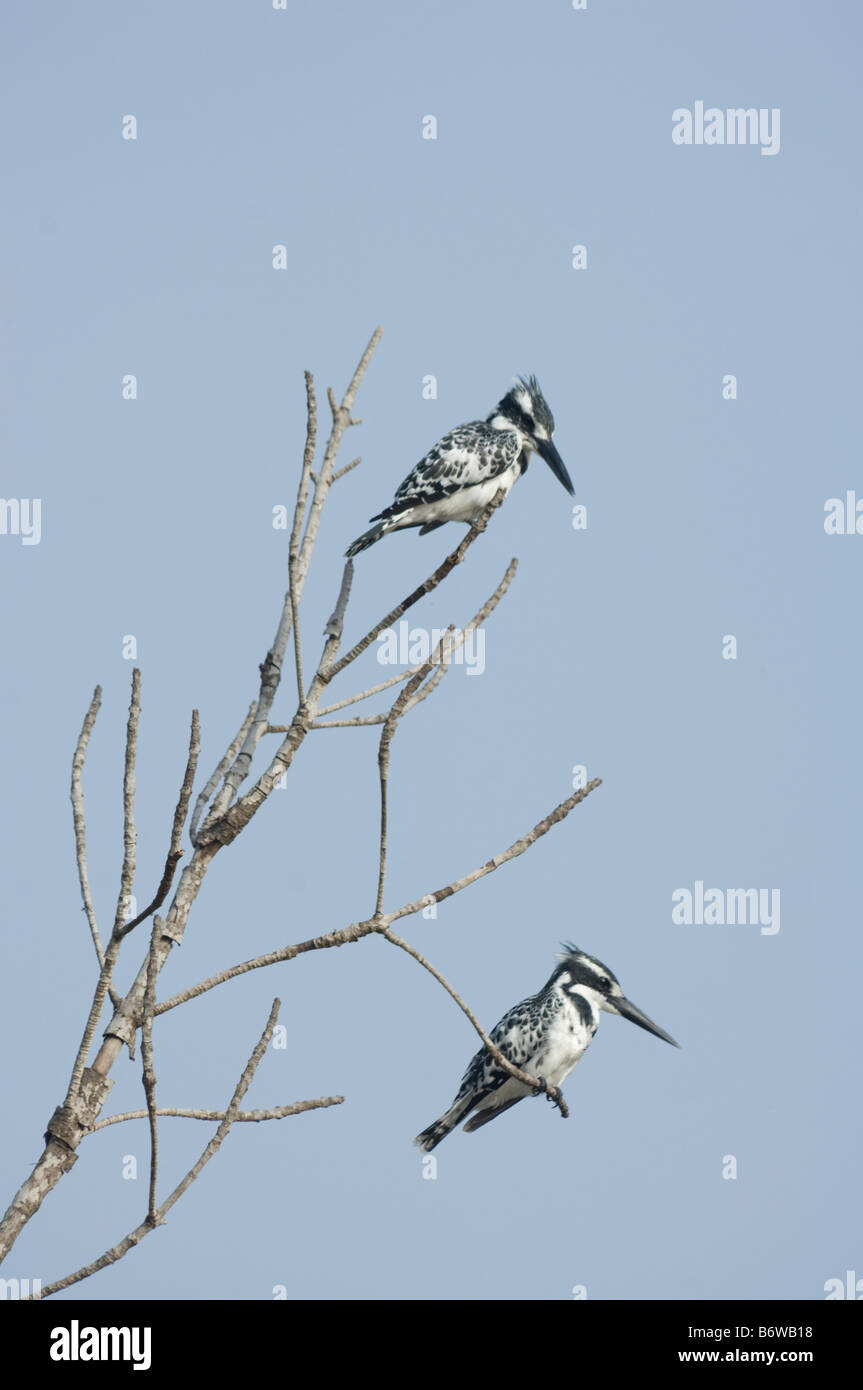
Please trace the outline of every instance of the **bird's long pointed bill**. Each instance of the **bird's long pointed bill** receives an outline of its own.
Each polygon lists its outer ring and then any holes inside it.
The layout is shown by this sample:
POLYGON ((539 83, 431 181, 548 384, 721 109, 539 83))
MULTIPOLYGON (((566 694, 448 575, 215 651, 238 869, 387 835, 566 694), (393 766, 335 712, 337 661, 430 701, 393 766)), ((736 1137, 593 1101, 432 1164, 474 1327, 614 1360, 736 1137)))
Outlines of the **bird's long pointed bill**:
POLYGON ((626 998, 615 998, 613 1002, 618 1013, 623 1017, 634 1023, 674 1046, 679 1047, 678 1043, 626 998))
POLYGON ((538 451, 551 469, 555 476, 570 494, 574 494, 574 488, 568 472, 558 451, 552 441, 548 440, 538 443, 538 451))

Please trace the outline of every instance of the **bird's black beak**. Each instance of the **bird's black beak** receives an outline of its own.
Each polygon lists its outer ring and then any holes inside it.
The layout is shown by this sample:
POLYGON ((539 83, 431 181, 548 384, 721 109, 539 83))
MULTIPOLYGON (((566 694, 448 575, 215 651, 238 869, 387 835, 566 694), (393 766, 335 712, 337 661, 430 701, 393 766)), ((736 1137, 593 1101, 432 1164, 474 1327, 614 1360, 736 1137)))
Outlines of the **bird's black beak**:
POLYGON ((551 440, 537 441, 537 450, 549 466, 554 474, 570 495, 574 494, 574 488, 568 472, 558 451, 551 440))
POLYGON ((611 1001, 616 1011, 623 1017, 643 1028, 675 1047, 680 1046, 672 1037, 659 1027, 625 997, 613 997, 611 1001))

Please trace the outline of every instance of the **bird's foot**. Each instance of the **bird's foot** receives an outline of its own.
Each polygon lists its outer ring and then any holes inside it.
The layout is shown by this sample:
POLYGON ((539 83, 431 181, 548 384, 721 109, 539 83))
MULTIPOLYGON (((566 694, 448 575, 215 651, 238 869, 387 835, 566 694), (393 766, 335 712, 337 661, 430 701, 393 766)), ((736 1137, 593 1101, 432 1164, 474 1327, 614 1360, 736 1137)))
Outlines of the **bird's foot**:
POLYGON ((553 1103, 559 1110, 562 1118, 566 1119, 569 1115, 569 1111, 567 1105, 559 1088, 555 1086, 548 1091, 547 1099, 553 1103))

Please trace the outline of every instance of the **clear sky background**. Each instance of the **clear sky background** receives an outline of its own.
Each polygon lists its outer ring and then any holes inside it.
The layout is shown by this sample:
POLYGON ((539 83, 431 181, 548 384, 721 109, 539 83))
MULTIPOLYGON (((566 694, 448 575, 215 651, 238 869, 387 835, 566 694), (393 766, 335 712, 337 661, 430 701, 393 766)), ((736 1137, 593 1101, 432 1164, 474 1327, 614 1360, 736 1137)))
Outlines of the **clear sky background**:
MULTIPOLYGON (((267 1299, 283 1284, 290 1298, 568 1299, 582 1285, 590 1298, 823 1298, 825 1281, 863 1268, 860 1216, 860 536, 824 534, 824 502, 863 486, 859 455, 860 13, 851 3, 635 3, 490 0, 273 6, 256 3, 12 5, 4 11, 4 498, 42 498, 41 543, 2 535, 4 769, 1 1206, 29 1172, 66 1084, 96 975, 78 892, 68 791, 72 751, 94 685, 105 689, 85 776, 91 881, 105 935, 119 884, 123 739, 131 673, 121 639, 134 633, 144 684, 138 767, 139 903, 149 901, 161 872, 193 705, 203 718, 202 784, 253 698, 287 580, 287 535, 272 528, 272 507, 294 499, 304 431, 303 368, 341 392, 376 323, 385 326, 341 461, 364 460, 332 493, 306 594, 303 627, 310 660, 338 589, 343 549, 445 429, 488 413, 518 372, 540 377, 588 526, 573 530, 570 499, 536 459, 458 572, 412 616, 414 625, 464 624, 518 555, 518 579, 487 626, 484 674, 456 669, 399 730, 392 752, 389 908, 443 885, 503 849, 570 793, 574 764, 604 784, 528 854, 404 928, 489 1025, 548 978, 561 938, 607 961, 632 999, 682 1044, 679 1052, 611 1015, 565 1088, 571 1119, 529 1100, 475 1135, 447 1138, 430 1181, 410 1140, 448 1106, 478 1039, 453 1002, 409 957, 376 939, 247 975, 166 1016, 154 1038, 161 1104, 224 1107, 278 993, 289 1046, 266 1055, 247 1102, 257 1107, 343 1092, 343 1107, 235 1131, 168 1221, 120 1264, 71 1290, 74 1298, 267 1299), (781 148, 674 145, 671 112, 695 104, 781 109, 781 148), (781 927, 675 925, 672 893, 704 886, 780 890, 781 927), (121 399, 126 373, 138 377, 138 400, 121 399), (587 269, 572 269, 573 245, 587 246, 587 269)), ((287 784, 212 866, 184 939, 158 982, 162 998, 237 961, 368 916, 376 884, 377 729, 309 735, 287 784)), ((48 1282, 95 1258, 146 1212, 147 1124, 136 1121, 86 1139, 78 1163, 27 1228, 2 1274, 48 1282)), ((347 633, 356 637, 427 575, 464 532, 454 525, 427 537, 393 536, 358 559, 347 633)), ((167 1119, 161 1129, 163 1196, 201 1151, 210 1127, 167 1119)), ((140 1064, 118 1061, 106 1114, 141 1105, 140 1064)), ((391 675, 370 650, 333 698, 391 675)), ((132 980, 144 940, 121 957, 118 984, 132 980)), ((287 678, 273 717, 294 712, 287 678)))

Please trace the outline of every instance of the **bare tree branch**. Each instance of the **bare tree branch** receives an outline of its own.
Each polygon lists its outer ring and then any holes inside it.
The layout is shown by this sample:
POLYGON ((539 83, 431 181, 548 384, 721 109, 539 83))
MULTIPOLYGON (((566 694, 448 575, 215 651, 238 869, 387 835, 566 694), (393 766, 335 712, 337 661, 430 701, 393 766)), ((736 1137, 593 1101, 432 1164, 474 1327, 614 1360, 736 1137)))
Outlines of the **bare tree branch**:
POLYGON ((194 709, 192 713, 189 746, 185 771, 173 819, 170 848, 170 852, 180 851, 183 828, 187 815, 200 752, 200 722, 198 709, 194 709))
POLYGON ((234 760, 253 722, 257 709, 257 700, 253 700, 243 723, 211 776, 197 798, 190 825, 190 839, 195 843, 199 821, 211 797, 234 760))
MULTIPOLYGON (((494 610, 506 592, 517 570, 518 561, 514 558, 510 563, 499 585, 470 622, 463 630, 455 632, 448 645, 447 652, 448 658, 464 644, 468 637, 494 610)), ((335 711, 411 678, 422 669, 422 663, 362 693, 320 710, 319 715, 335 711)), ((313 729, 371 726, 386 723, 388 712, 378 714, 342 720, 318 720, 309 727, 313 729)), ((403 713, 407 713, 430 694, 449 668, 449 659, 440 665, 429 681, 421 687, 406 705, 403 713)), ((273 732, 281 732, 283 729, 270 727, 273 732)))
MULTIPOLYGON (((359 727, 385 724, 389 716, 389 712, 385 711, 375 715, 358 716, 343 720, 317 721, 309 725, 310 730, 345 727, 359 727)), ((441 663, 426 682, 409 698, 402 711, 402 715, 408 713, 436 689, 449 669, 449 664, 441 663)), ((404 678, 409 679, 422 669, 422 665, 407 672, 404 678)), ((459 643, 452 641, 447 653, 448 657, 459 643)), ((386 684, 395 684, 395 680, 386 684)))
POLYGON ((275 1000, 266 1029, 246 1067, 226 1111, 157 1106, 153 1040, 154 1018, 241 974, 315 950, 337 947, 377 932, 418 960, 453 995, 501 1066, 537 1090, 541 1085, 500 1055, 460 997, 428 961, 392 931, 392 923, 466 887, 524 851, 599 785, 598 779, 560 805, 507 850, 464 877, 391 913, 383 913, 387 863, 388 780, 391 742, 400 719, 438 687, 452 655, 501 600, 516 570, 514 559, 497 588, 462 633, 449 628, 425 663, 322 708, 324 690, 387 629, 445 580, 485 528, 504 495, 501 489, 438 568, 339 659, 354 566, 346 562, 335 608, 326 626, 322 654, 307 689, 298 623, 302 596, 328 490, 360 461, 335 469, 336 458, 346 430, 360 422, 351 415, 356 393, 381 334, 376 329, 364 352, 340 404, 328 389, 332 425, 319 470, 313 468, 317 439, 317 408, 313 378, 306 372, 306 439, 289 544, 288 579, 274 640, 260 669, 259 691, 243 724, 196 801, 190 827, 194 852, 182 871, 164 921, 157 913, 173 883, 201 745, 198 717, 194 711, 186 769, 175 813, 162 881, 149 908, 124 925, 136 867, 135 768, 140 706, 140 671, 133 672, 124 773, 124 852, 115 924, 105 950, 100 942, 87 874, 82 772, 101 692, 95 691, 73 758, 72 797, 81 891, 101 969, 65 1099, 49 1121, 45 1150, 0 1223, 0 1260, 48 1193, 76 1160, 76 1152, 84 1135, 130 1118, 148 1119, 151 1145, 147 1214, 143 1222, 93 1263, 43 1290, 44 1298, 116 1262, 157 1225, 218 1149, 234 1122, 260 1122, 342 1103, 341 1095, 245 1113, 238 1108, 270 1039, 280 1005, 275 1000), (156 981, 175 944, 180 944, 209 865, 217 852, 245 828, 288 768, 311 728, 383 724, 379 753, 381 813, 376 904, 371 918, 238 964, 157 1005, 156 981), (219 1126, 197 1162, 163 1204, 157 1205, 159 1116, 210 1120, 219 1126), (98 1119, 112 1084, 108 1076, 124 1044, 131 1049, 140 1026, 146 1109, 98 1119), (149 916, 154 916, 147 952, 130 989, 120 1000, 111 982, 124 937, 149 916), (270 714, 280 686, 287 645, 293 630, 298 704, 290 724, 270 724, 270 714), (325 722, 320 715, 333 714, 392 686, 402 686, 389 712, 325 722), (238 793, 252 769, 258 743, 270 731, 284 736, 275 754, 245 796, 238 793), (92 1066, 87 1060, 108 991, 116 1005, 92 1066))
MULTIPOLYGON (((215 800, 196 842, 206 844, 220 838, 214 830, 228 820, 228 809, 235 810, 244 802, 238 817, 241 825, 246 824, 291 761, 296 747, 292 746, 286 763, 278 755, 289 751, 287 738, 276 756, 279 761, 278 771, 271 764, 251 793, 231 806, 241 784, 249 774, 255 750, 268 725, 269 715, 280 682, 282 663, 291 625, 291 616, 294 603, 299 604, 320 522, 321 512, 331 483, 335 458, 346 428, 351 423, 350 410, 360 383, 383 331, 378 327, 372 336, 353 375, 341 406, 337 406, 331 388, 328 393, 333 414, 333 424, 307 516, 306 527, 294 571, 294 599, 287 593, 275 640, 261 668, 261 682, 255 718, 215 800)), ((307 450, 312 421, 310 416, 307 434, 307 450)))
POLYGON ((148 919, 163 903, 169 890, 177 864, 183 856, 183 850, 172 850, 168 853, 160 882, 155 896, 148 906, 132 920, 120 928, 117 932, 118 939, 122 940, 144 921, 148 919))
POLYGON ((76 855, 81 892, 94 946, 100 966, 104 963, 104 956, 88 878, 86 850, 86 828, 83 804, 82 775, 90 738, 101 703, 102 687, 97 685, 84 720, 73 759, 70 792, 73 809, 73 819, 76 848, 76 855))
MULTIPOLYGON (((468 548, 485 529, 492 514, 505 498, 501 488, 470 528, 466 537, 429 578, 368 632, 347 655, 335 663, 332 658, 340 640, 332 625, 340 611, 339 606, 325 629, 327 638, 322 656, 304 704, 297 712, 287 734, 268 767, 260 776, 252 789, 237 800, 221 815, 215 814, 219 800, 196 838, 198 847, 224 846, 232 842, 269 796, 277 782, 289 768, 309 729, 323 688, 343 669, 366 649, 379 633, 396 621, 411 607, 440 584, 457 564, 461 563, 468 548)), ((352 563, 349 559, 343 572, 340 600, 350 586, 352 563)), ((267 727, 266 720, 261 728, 261 735, 267 727)))
MULTIPOLYGON (((386 723, 389 713, 385 711, 375 715, 361 716, 343 720, 333 720, 313 723, 309 726, 310 730, 318 730, 330 728, 351 727, 376 726, 386 723)), ((431 694, 446 674, 449 668, 445 665, 440 665, 414 695, 404 709, 403 713, 407 713, 431 694)))
MULTIPOLYGON (((361 463, 361 457, 357 456, 346 465, 340 469, 334 472, 332 480, 333 485, 361 463)), ((361 422, 352 420, 348 423, 357 424, 361 422)))
POLYGON ((387 924, 413 914, 432 903, 437 903, 458 892, 495 870, 508 861, 521 855, 556 824, 562 820, 595 789, 601 785, 601 778, 593 780, 558 806, 526 835, 511 845, 507 850, 496 856, 481 867, 448 885, 408 904, 386 917, 387 924))
POLYGON ((156 914, 152 930, 147 965, 147 979, 141 1028, 142 1079, 147 1103, 151 1146, 148 1205, 148 1217, 152 1225, 156 1225, 156 1192, 158 1165, 158 1130, 156 1104, 156 1083, 152 1037, 155 1002, 156 964, 156 948, 163 924, 156 914))
MULTIPOLYGON (((234 1117, 234 1122, 260 1122, 285 1118, 314 1109, 325 1108, 344 1103, 344 1096, 331 1096, 313 1100, 305 1100, 282 1106, 250 1111, 239 1111, 234 1117)), ((225 1118, 227 1111, 196 1109, 192 1108, 160 1107, 155 1112, 158 1117, 177 1117, 212 1122, 220 1121, 225 1118)), ((148 1110, 139 1110, 117 1114, 98 1121, 93 1127, 91 1133, 121 1122, 148 1118, 148 1110)))
POLYGON ((124 853, 114 927, 116 932, 121 927, 128 907, 134 880, 137 832, 134 817, 135 783, 135 762, 136 758, 138 725, 140 713, 140 691, 141 673, 137 667, 132 674, 132 692, 127 727, 124 778, 124 853))
POLYGON ((299 704, 303 704, 305 688, 303 677, 300 637, 298 623, 299 595, 297 585, 297 568, 299 556, 299 541, 307 504, 309 480, 316 445, 317 413, 314 383, 312 373, 306 370, 305 375, 307 402, 307 430, 304 454, 289 546, 289 589, 292 625, 294 634, 295 662, 299 704))
MULTIPOLYGON (((73 1068, 66 1096, 58 1116, 54 1117, 49 1132, 67 1143, 77 1127, 72 1112, 81 1090, 87 1060, 122 942, 133 929, 160 905, 167 892, 176 863, 182 852, 174 848, 180 837, 189 802, 199 747, 199 730, 197 712, 193 713, 187 764, 172 827, 171 846, 159 891, 146 911, 124 926, 122 922, 122 902, 127 901, 134 874, 134 771, 140 701, 140 671, 133 672, 132 696, 128 718, 124 784, 124 855, 118 913, 96 986, 89 1014, 73 1068)), ((149 957, 143 973, 149 969, 149 957)))
POLYGON ((409 595, 378 623, 344 656, 326 671, 325 684, 329 684, 344 668, 356 660, 378 635, 399 620, 407 610, 413 606, 423 597, 438 587, 453 569, 462 562, 469 547, 486 528, 491 517, 506 495, 501 488, 473 524, 459 546, 451 552, 429 578, 409 595))
MULTIPOLYGON (((320 708, 318 712, 319 717, 335 712, 368 698, 408 679, 419 669, 420 663, 371 687, 364 691, 331 704, 320 708)), ((286 732, 285 726, 271 726, 271 732, 286 732)))
POLYGON ((299 535, 305 517, 308 493, 308 480, 314 459, 317 437, 317 406, 313 375, 310 371, 306 370, 304 374, 306 390, 307 424, 300 483, 298 490, 298 499, 295 511, 295 519, 298 523, 297 534, 299 535))
POLYGON ((118 935, 122 938, 129 934, 141 923, 155 913, 164 901, 170 888, 176 866, 183 854, 180 847, 183 827, 186 818, 200 750, 200 731, 198 711, 193 709, 188 756, 183 781, 174 814, 170 843, 162 877, 154 899, 138 916, 120 928, 118 935))
POLYGON ((406 952, 429 972, 451 996, 472 1024, 486 1048, 496 1061, 513 1077, 534 1090, 546 1094, 559 1110, 563 1118, 568 1118, 569 1110, 559 1087, 550 1087, 542 1080, 524 1071, 508 1059, 487 1034, 469 1007, 441 973, 414 947, 389 929, 382 933, 384 938, 406 952))
POLYGON ((484 865, 443 888, 427 894, 378 919, 372 918, 303 942, 290 945, 237 964, 157 1004, 156 1016, 205 993, 219 985, 250 971, 288 960, 312 950, 327 949, 355 942, 377 931, 381 932, 394 922, 458 892, 522 853, 564 818, 594 790, 601 785, 601 779, 594 779, 556 808, 533 827, 531 831, 484 865))
POLYGON ((337 645, 341 638, 343 631, 344 617, 352 586, 354 571, 352 560, 347 560, 343 572, 339 593, 334 611, 330 616, 325 627, 324 632, 328 640, 325 646, 320 665, 324 666, 334 651, 333 643, 337 645))
MULTIPOLYGON (((253 702, 251 716, 196 803, 191 833, 196 850, 180 875, 167 916, 155 943, 152 959, 148 952, 130 989, 115 1007, 97 1055, 89 1068, 86 1062, 126 929, 114 931, 104 953, 100 974, 65 1101, 52 1115, 45 1138, 45 1147, 28 1178, 21 1184, 0 1224, 0 1261, 8 1254, 20 1232, 76 1160, 78 1146, 97 1121, 112 1085, 109 1075, 123 1045, 132 1049, 144 1008, 148 971, 160 972, 174 945, 180 942, 210 863, 220 847, 218 840, 197 844, 197 820, 205 815, 210 794, 229 803, 247 768, 242 767, 244 749, 252 751, 269 718, 269 704, 278 686, 283 655, 292 623, 290 595, 286 594, 276 638, 260 675, 264 697, 253 702)), ((379 335, 375 333, 360 362, 331 433, 322 468, 315 481, 315 494, 306 523, 295 590, 299 599, 316 535, 321 508, 332 480, 336 451, 344 432, 353 421, 349 407, 379 335)), ((123 907, 134 879, 134 761, 132 738, 127 749, 127 775, 123 786, 127 833, 124 837, 123 907)), ((309 713, 300 710, 294 726, 296 742, 284 741, 292 749, 300 744, 309 713)), ((335 635, 324 648, 328 661, 338 641, 335 635)), ((246 814, 244 824, 256 810, 255 805, 246 814)))
POLYGON ((127 727, 124 767, 124 852, 114 928, 104 957, 87 1022, 73 1068, 66 1097, 61 1108, 63 1129, 72 1121, 72 1108, 81 1088, 88 1054, 112 977, 114 967, 123 937, 123 919, 134 881, 136 838, 134 815, 135 781, 135 765, 140 704, 141 672, 136 668, 132 674, 132 688, 127 727))
POLYGON ((46 1298, 86 1278, 120 1259, 143 1238, 164 1221, 166 1214, 187 1189, 218 1150, 236 1118, 240 1103, 250 1084, 272 1036, 281 1003, 277 998, 273 1003, 266 1027, 241 1076, 228 1107, 216 1133, 210 1140, 197 1161, 165 1201, 137 1227, 121 1241, 106 1251, 99 1259, 41 1290, 39 1298, 46 1298))
POLYGON ((393 704, 386 718, 379 743, 380 819, 378 884, 375 910, 373 915, 376 920, 380 918, 385 884, 387 847, 387 793, 391 742, 398 720, 432 668, 445 659, 447 639, 453 630, 451 626, 417 673, 403 689, 393 704))

